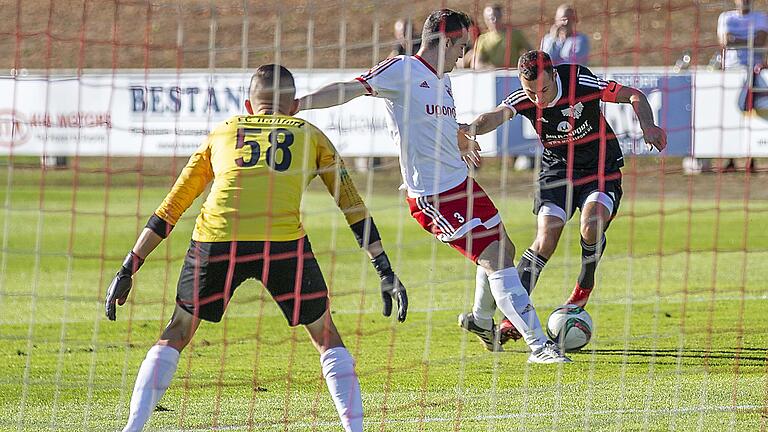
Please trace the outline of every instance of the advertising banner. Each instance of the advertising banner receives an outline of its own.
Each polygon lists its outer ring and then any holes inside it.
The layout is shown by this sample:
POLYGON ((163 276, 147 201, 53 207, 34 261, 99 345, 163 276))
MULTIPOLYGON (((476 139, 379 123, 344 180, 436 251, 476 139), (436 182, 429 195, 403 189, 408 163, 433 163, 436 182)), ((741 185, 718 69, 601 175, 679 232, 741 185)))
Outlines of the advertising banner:
MULTIPOLYGON (((696 75, 695 84, 695 104, 696 108, 694 125, 695 137, 693 152, 696 157, 706 158, 715 157, 768 157, 768 111, 762 110, 743 112, 741 105, 746 95, 745 87, 748 75, 746 70, 730 70, 728 71, 696 75)), ((759 88, 755 94, 766 96, 768 91, 765 87, 761 92, 759 88)), ((761 74, 768 75, 768 69, 761 74)))
MULTIPOLYGON (((0 154, 73 156, 188 156, 217 123, 242 112, 251 74, 242 72, 150 71, 145 72, 85 73, 80 76, 44 75, 31 74, 23 77, 0 77, 0 90, 5 96, 0 104, 0 154)), ((601 76, 641 89, 648 97, 656 118, 669 134, 668 154, 705 157, 768 156, 768 122, 759 112, 746 114, 739 109, 739 98, 744 89, 745 72, 701 72, 674 75, 662 70, 644 69, 632 71, 612 69, 601 76)), ((297 116, 307 119, 323 130, 344 156, 394 156, 398 154, 388 130, 384 100, 372 97, 360 97, 342 106, 301 112, 297 116)), ((491 109, 520 85, 515 75, 504 72, 484 72, 458 71, 451 75, 458 122, 469 122, 479 114, 491 109)), ((496 132, 478 138, 485 154, 534 154, 540 147, 533 128, 527 120, 515 118, 496 132)), ((625 153, 640 154, 647 152, 638 123, 630 105, 604 104, 605 117, 617 133, 625 153)), ((351 80, 362 71, 333 70, 311 71, 296 70, 295 74, 298 96, 334 81, 351 80)))

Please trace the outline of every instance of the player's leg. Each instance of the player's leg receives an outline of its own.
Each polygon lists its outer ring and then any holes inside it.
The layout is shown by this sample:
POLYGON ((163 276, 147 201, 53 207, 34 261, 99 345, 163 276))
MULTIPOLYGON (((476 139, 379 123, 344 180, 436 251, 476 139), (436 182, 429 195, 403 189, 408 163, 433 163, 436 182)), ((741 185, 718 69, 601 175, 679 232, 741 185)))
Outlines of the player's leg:
MULTIPOLYGON (((543 269, 550 257, 554 254, 565 224, 575 209, 575 205, 567 199, 569 190, 565 173, 559 171, 541 173, 538 182, 538 188, 533 210, 537 217, 537 233, 532 245, 523 253, 517 266, 521 282, 530 296, 543 269)), ((517 340, 521 337, 520 333, 506 316, 500 323, 497 331, 502 345, 511 340, 517 340)))
POLYGON ((492 294, 498 307, 519 331, 532 352, 528 362, 544 363, 571 362, 569 358, 564 356, 553 342, 549 341, 543 330, 535 309, 527 292, 523 286, 513 262, 514 246, 506 234, 502 224, 500 224, 501 238, 488 245, 478 257, 477 264, 487 271, 492 294))
POLYGON ((485 271, 488 277, 490 291, 497 306, 520 330, 526 341, 534 350, 544 344, 546 337, 541 329, 537 316, 526 291, 521 282, 513 261, 515 249, 513 244, 504 231, 501 223, 499 227, 501 231, 499 238, 485 248, 477 259, 477 265, 485 271))
POLYGON ((229 260, 217 260, 210 262, 211 257, 229 253, 229 244, 203 243, 193 241, 187 253, 177 288, 177 304, 171 319, 156 344, 150 349, 140 367, 131 397, 129 419, 123 432, 141 431, 168 387, 176 370, 181 352, 192 339, 199 326, 201 319, 216 322, 220 321, 229 298, 236 288, 247 276, 237 268, 229 270, 229 260), (212 298, 218 299, 213 301, 208 300, 212 298))
MULTIPOLYGON (((475 263, 477 256, 488 243, 492 236, 498 237, 498 231, 496 227, 501 220, 497 210, 485 193, 473 179, 468 178, 465 182, 436 196, 407 198, 412 217, 425 229, 441 241, 450 245, 475 263), (470 240, 473 234, 478 234, 470 240)), ((461 327, 477 336, 488 350, 493 351, 500 350, 495 331, 493 320, 495 305, 488 281, 486 272, 478 270, 475 304, 473 311, 460 314, 458 320, 461 327)))
POLYGON ((320 361, 323 375, 343 425, 346 431, 362 431, 363 417, 363 412, 361 394, 358 378, 355 369, 355 361, 345 347, 328 310, 322 316, 312 323, 305 325, 313 343, 320 354, 320 361))
POLYGON ((522 255, 517 267, 523 284, 530 295, 535 287, 538 277, 551 256, 554 254, 565 224, 576 208, 572 200, 568 200, 569 188, 565 172, 558 170, 540 172, 538 183, 538 187, 533 209, 537 217, 537 228, 536 237, 531 245, 522 255))
POLYGON ((517 266, 521 281, 526 290, 530 295, 534 289, 539 276, 543 270, 550 257, 554 254, 563 230, 566 220, 565 211, 557 205, 550 203, 545 203, 541 208, 537 217, 537 228, 536 237, 530 247, 523 253, 517 266))
POLYGON ((123 431, 126 432, 141 431, 151 415, 160 399, 168 388, 176 370, 181 352, 191 340, 201 321, 177 305, 170 321, 157 343, 149 350, 139 369, 135 383, 130 403, 129 419, 123 431))
MULTIPOLYGON (((565 222, 565 212, 553 204, 547 203, 540 209, 537 219, 537 233, 533 243, 522 255, 517 265, 517 270, 524 288, 530 296, 535 286, 539 276, 547 262, 554 252, 561 236, 565 222)), ((515 341, 523 337, 519 331, 506 316, 501 321, 497 330, 500 344, 504 344, 511 340, 515 341)))
POLYGON ((296 241, 284 242, 271 242, 268 257, 260 278, 275 300, 291 326, 301 325, 305 326, 314 345, 320 354, 322 372, 340 419, 345 430, 355 432, 362 431, 363 415, 361 394, 353 358, 344 346, 328 310, 327 287, 320 268, 312 253, 308 237, 296 241), (301 287, 297 293, 297 279, 301 287))
POLYGON ((582 206, 580 233, 581 233, 581 269, 576 285, 567 302, 581 307, 585 306, 593 289, 595 272, 599 261, 607 244, 604 233, 617 210, 621 196, 620 179, 605 183, 607 193, 594 190, 588 193, 582 206))

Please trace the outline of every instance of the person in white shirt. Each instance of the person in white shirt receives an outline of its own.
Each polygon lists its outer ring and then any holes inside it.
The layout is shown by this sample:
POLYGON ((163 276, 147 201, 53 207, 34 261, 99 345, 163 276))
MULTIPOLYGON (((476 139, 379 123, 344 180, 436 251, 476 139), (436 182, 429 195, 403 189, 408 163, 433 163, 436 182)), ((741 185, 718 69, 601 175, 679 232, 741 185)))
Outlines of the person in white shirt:
POLYGON ((717 30, 719 42, 724 51, 723 68, 744 67, 751 67, 764 63, 765 55, 766 38, 768 34, 768 17, 764 12, 752 11, 752 0, 736 0, 737 10, 724 11, 719 17, 717 30))
MULTIPOLYGON (((388 112, 388 125, 394 142, 398 146, 402 177, 407 190, 407 199, 412 216, 428 231, 441 241, 453 247, 480 267, 477 283, 486 287, 495 303, 514 324, 522 326, 521 334, 533 352, 527 361, 538 363, 554 363, 570 361, 544 333, 530 298, 522 285, 514 264, 514 246, 506 234, 497 209, 477 182, 469 176, 459 148, 460 141, 466 144, 469 140, 459 130, 450 79, 447 75, 463 55, 468 42, 469 18, 463 13, 446 8, 431 12, 424 24, 420 49, 414 56, 397 56, 384 61, 354 80, 330 84, 299 99, 299 107, 303 110, 337 106, 365 94, 385 99, 388 112)), ((488 350, 500 350, 491 311, 491 315, 463 314, 459 316, 460 326, 480 337, 488 350)))
MULTIPOLYGON (((752 10, 752 0, 735 0, 738 9, 724 12, 719 16, 717 31, 719 42, 723 50, 723 69, 740 68, 746 67, 749 71, 765 63, 765 52, 768 33, 768 17, 764 12, 752 10)), ((735 161, 731 157, 722 169, 723 172, 736 171, 735 161)), ((755 172, 756 168, 754 159, 748 158, 746 169, 755 172)))

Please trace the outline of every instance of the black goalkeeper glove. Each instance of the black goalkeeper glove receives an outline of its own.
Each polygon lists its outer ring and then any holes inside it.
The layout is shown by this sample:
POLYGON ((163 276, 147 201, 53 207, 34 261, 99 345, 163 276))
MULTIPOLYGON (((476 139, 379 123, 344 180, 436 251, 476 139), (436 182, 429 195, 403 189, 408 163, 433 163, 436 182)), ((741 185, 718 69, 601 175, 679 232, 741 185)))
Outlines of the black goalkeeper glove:
POLYGON ((393 302, 393 298, 396 299, 398 306, 397 318, 399 322, 404 322, 406 318, 408 306, 408 300, 406 290, 402 283, 392 270, 387 254, 383 252, 371 260, 381 280, 381 292, 383 303, 383 308, 382 312, 384 316, 390 316, 392 311, 393 302))
POLYGON ((105 303, 105 312, 109 320, 116 321, 116 304, 123 305, 126 301, 132 285, 132 276, 143 264, 144 260, 131 251, 126 257, 121 268, 117 273, 110 284, 107 291, 105 303))

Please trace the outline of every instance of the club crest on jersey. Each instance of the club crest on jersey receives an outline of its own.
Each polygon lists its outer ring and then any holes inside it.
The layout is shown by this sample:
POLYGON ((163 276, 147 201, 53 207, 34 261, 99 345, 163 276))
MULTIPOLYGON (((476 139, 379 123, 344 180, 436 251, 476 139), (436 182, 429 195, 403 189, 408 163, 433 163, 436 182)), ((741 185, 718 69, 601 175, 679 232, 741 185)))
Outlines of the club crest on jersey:
POLYGON ((428 81, 422 81, 420 85, 419 86, 419 87, 424 88, 430 88, 427 82, 428 81))
MULTIPOLYGON (((581 117, 584 107, 582 102, 578 102, 576 105, 568 107, 568 108, 561 110, 563 116, 574 117, 572 118, 578 119, 581 117)), ((557 127, 560 129, 560 126, 557 127)))

